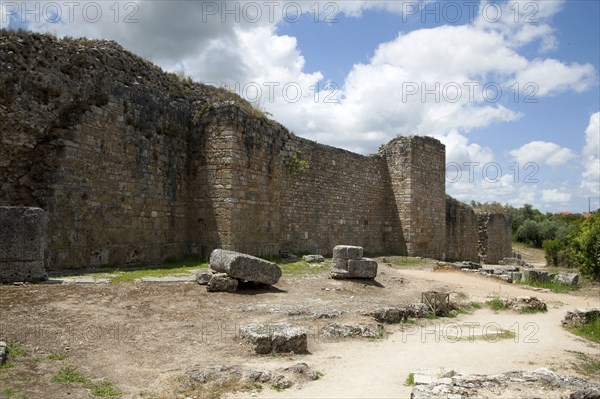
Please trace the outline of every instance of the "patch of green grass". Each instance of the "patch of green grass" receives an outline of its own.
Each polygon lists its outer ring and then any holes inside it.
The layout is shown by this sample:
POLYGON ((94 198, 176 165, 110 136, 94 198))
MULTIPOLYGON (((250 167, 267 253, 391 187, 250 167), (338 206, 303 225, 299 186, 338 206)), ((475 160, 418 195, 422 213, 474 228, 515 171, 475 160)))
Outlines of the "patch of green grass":
POLYGON ((105 380, 95 384, 92 382, 90 378, 81 372, 75 367, 71 365, 66 365, 60 369, 59 373, 52 378, 53 382, 61 383, 69 385, 79 385, 90 390, 92 396, 100 398, 120 398, 123 394, 120 390, 116 388, 112 382, 105 380))
POLYGON ((7 387, 0 390, 0 396, 12 399, 25 399, 28 395, 24 392, 11 387, 7 387))
POLYGON ((96 397, 103 398, 118 398, 122 396, 123 392, 116 388, 112 382, 105 380, 98 383, 100 384, 95 385, 93 389, 91 390, 91 394, 96 397))
POLYGON ((63 360, 67 358, 68 356, 67 354, 63 353, 53 353, 51 354, 50 354, 46 357, 50 360, 63 360))
POLYGON ((404 383, 405 386, 411 386, 415 385, 414 377, 414 373, 409 373, 404 383))
POLYGON ((409 257, 400 257, 399 259, 395 259, 392 264, 394 266, 400 267, 418 265, 426 263, 426 260, 421 258, 409 257))
POLYGON ((497 311, 504 310, 508 310, 509 308, 508 304, 499 298, 495 297, 487 301, 486 303, 492 310, 497 311))
POLYGON ((322 274, 329 270, 328 263, 309 263, 305 261, 301 260, 294 263, 284 263, 282 262, 278 264, 282 271, 282 276, 298 276, 317 275, 322 274))
POLYGON ((53 377, 51 381, 55 382, 67 384, 73 384, 82 385, 86 387, 90 387, 92 385, 90 379, 82 373, 75 367, 70 365, 62 367, 58 374, 53 377))
POLYGON ((457 375, 457 372, 454 370, 449 370, 449 371, 441 373, 440 378, 451 378, 457 375))
POLYGON ((27 355, 27 351, 19 343, 13 342, 7 342, 7 349, 8 351, 7 358, 4 364, 0 365, 0 370, 11 368, 15 366, 14 360, 17 358, 22 357, 27 355))
POLYGON ((548 289, 556 293, 567 293, 573 291, 579 290, 581 288, 578 286, 573 286, 568 284, 553 282, 543 282, 532 280, 519 280, 518 284, 539 288, 543 288, 548 289))
POLYGON ((105 277, 110 278, 111 283, 129 283, 147 277, 161 277, 173 275, 188 275, 195 270, 210 267, 206 260, 207 259, 188 258, 180 261, 174 261, 159 265, 144 268, 124 270, 118 268, 116 269, 106 271, 101 275, 96 275, 93 277, 105 277))
POLYGON ((597 343, 600 343, 600 317, 596 317, 589 322, 581 326, 577 327, 572 327, 566 328, 571 332, 577 335, 597 343))
POLYGON ((481 303, 477 302, 470 302, 469 305, 472 309, 481 309, 482 307, 481 303))
POLYGON ((566 351, 575 354, 579 362, 577 363, 572 363, 573 369, 580 374, 590 377, 596 377, 600 376, 600 356, 594 357, 581 352, 573 351, 566 351))
POLYGON ((501 329, 501 330, 491 333, 484 334, 480 336, 476 337, 477 338, 482 339, 489 342, 493 342, 504 339, 511 339, 515 338, 515 334, 513 331, 501 329))

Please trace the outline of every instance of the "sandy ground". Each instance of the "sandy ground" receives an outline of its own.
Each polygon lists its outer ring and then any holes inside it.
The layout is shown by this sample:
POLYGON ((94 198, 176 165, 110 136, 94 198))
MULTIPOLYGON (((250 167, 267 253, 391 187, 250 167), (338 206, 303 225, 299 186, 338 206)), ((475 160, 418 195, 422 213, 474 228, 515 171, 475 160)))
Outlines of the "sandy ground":
POLYGON ((18 358, 14 368, 0 370, 0 388, 8 387, 26 394, 26 398, 90 398, 86 388, 53 382, 52 378, 64 365, 74 365, 94 381, 109 380, 126 393, 125 398, 175 398, 188 389, 185 371, 197 365, 238 364, 263 371, 303 362, 324 375, 320 380, 279 392, 266 388, 259 392, 245 392, 232 396, 285 397, 410 397, 410 388, 403 385, 408 374, 420 368, 438 368, 477 373, 494 373, 512 370, 532 370, 545 366, 569 375, 575 372, 570 366, 575 357, 568 350, 599 356, 600 347, 562 330, 560 321, 568 309, 599 305, 599 297, 593 288, 571 295, 532 291, 484 277, 463 273, 433 273, 430 266, 400 270, 380 263, 380 272, 374 285, 358 281, 335 281, 323 276, 283 278, 274 289, 263 291, 249 289, 233 294, 222 293, 210 294, 196 283, 136 283, 112 285, 48 285, 0 286, 0 339, 21 343, 28 355, 18 358), (338 342, 325 342, 318 332, 328 323, 374 322, 361 313, 383 306, 396 306, 420 301, 420 292, 429 290, 464 293, 464 301, 483 300, 490 295, 506 296, 535 295, 548 303, 549 311, 543 314, 523 315, 511 312, 494 313, 485 309, 455 318, 428 319, 424 325, 386 326, 389 336, 382 340, 349 339, 338 342), (303 327, 309 332, 309 355, 257 355, 235 338, 239 325, 252 322, 276 322, 281 321, 303 327), (499 327, 517 333, 515 339, 493 342, 466 339, 483 329, 499 327), (323 313, 341 311, 335 319, 322 319, 323 313), (67 354, 63 360, 48 360, 48 354, 67 354), (456 334, 461 334, 465 340, 456 341, 456 334))

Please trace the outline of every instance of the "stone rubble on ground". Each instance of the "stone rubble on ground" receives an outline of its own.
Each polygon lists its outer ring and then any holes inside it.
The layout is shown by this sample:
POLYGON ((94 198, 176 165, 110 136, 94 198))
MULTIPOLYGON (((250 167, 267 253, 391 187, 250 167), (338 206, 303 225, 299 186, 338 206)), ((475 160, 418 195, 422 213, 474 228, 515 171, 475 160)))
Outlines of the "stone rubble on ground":
POLYGON ((363 258, 363 248, 358 246, 353 246, 339 245, 333 248, 333 262, 330 271, 331 277, 335 279, 374 279, 377 275, 377 263, 374 259, 363 258))
POLYGON ((280 251, 280 256, 283 262, 286 263, 295 263, 299 261, 298 257, 291 252, 289 251, 282 251, 281 253, 280 251))
POLYGON ((600 385, 578 377, 560 375, 544 368, 533 371, 516 371, 493 375, 476 375, 449 373, 440 372, 433 375, 425 373, 414 372, 414 385, 411 395, 411 399, 464 399, 468 398, 521 399, 539 398, 550 399, 600 399, 600 385))
POLYGON ((206 286, 206 290, 209 292, 235 292, 238 286, 239 282, 237 279, 231 277, 225 273, 214 273, 209 281, 206 286))
POLYGON ((425 303, 414 303, 407 306, 399 307, 385 307, 364 313, 364 315, 371 317, 380 323, 393 324, 404 322, 409 318, 422 318, 432 313, 425 303))
POLYGON ((199 365, 187 371, 187 374, 191 382, 195 384, 207 384, 211 383, 220 385, 236 383, 247 384, 263 384, 270 383, 271 387, 278 389, 287 389, 295 384, 301 387, 304 383, 319 379, 320 374, 314 371, 305 363, 300 363, 287 367, 278 369, 274 371, 266 371, 243 368, 237 365, 230 366, 226 365, 220 365, 208 367, 199 365))
POLYGON ((519 296, 508 301, 508 306, 513 309, 520 312, 524 313, 547 312, 547 307, 546 303, 535 297, 525 296, 519 296))
POLYGON ((571 311, 567 311, 566 315, 562 321, 562 326, 573 327, 578 327, 588 323, 597 318, 600 318, 600 308, 585 308, 583 309, 578 309, 571 311))
POLYGON ((298 354, 307 353, 307 334, 303 329, 292 326, 286 323, 274 323, 272 324, 254 324, 242 325, 239 330, 240 338, 249 343, 257 354, 280 353, 294 352, 298 354))
POLYGON ((309 263, 321 263, 325 261, 325 258, 321 255, 304 255, 303 258, 303 260, 309 263))
POLYGON ((349 325, 337 323, 332 323, 322 327, 322 335, 324 339, 332 340, 335 339, 353 337, 368 338, 372 338, 372 339, 381 337, 385 332, 383 325, 379 324, 374 324, 358 323, 349 325))

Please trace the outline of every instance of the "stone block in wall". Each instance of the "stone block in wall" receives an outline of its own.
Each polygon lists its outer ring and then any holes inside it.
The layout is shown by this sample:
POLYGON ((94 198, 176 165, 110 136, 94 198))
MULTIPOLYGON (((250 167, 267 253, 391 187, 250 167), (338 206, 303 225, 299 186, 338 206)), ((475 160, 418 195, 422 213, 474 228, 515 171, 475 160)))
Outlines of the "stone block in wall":
POLYGON ((358 246, 354 246, 338 245, 333 248, 333 258, 336 259, 346 260, 355 259, 357 260, 363 258, 363 248, 358 246))
POLYGON ((46 280, 47 276, 44 266, 44 253, 46 245, 46 237, 47 217, 45 211, 38 208, 16 207, 0 207, 0 283, 25 282, 33 282, 46 280))

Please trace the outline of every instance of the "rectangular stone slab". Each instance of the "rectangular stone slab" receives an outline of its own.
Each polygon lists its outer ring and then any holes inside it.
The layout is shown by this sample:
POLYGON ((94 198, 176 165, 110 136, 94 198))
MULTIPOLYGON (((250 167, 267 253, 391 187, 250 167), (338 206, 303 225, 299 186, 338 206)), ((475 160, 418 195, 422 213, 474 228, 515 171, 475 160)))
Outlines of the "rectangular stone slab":
POLYGON ((261 283, 271 285, 277 283, 283 273, 277 264, 249 255, 237 252, 219 249, 215 249, 211 254, 210 259, 210 268, 218 272, 225 273, 234 278, 242 280, 261 283))
POLYGON ((372 279, 376 277, 378 267, 377 262, 371 259, 364 258, 360 260, 348 260, 348 271, 351 278, 361 278, 372 279))
POLYGON ((46 229, 47 219, 45 211, 39 208, 17 207, 0 207, 0 262, 14 262, 39 261, 44 259, 44 252, 46 244, 46 229))
POLYGON ((337 245, 333 249, 333 259, 343 259, 348 260, 353 259, 360 260, 363 256, 363 248, 358 246, 337 245))

